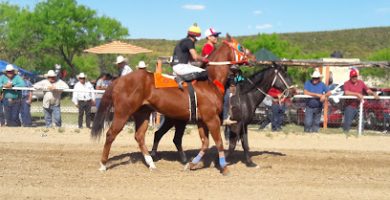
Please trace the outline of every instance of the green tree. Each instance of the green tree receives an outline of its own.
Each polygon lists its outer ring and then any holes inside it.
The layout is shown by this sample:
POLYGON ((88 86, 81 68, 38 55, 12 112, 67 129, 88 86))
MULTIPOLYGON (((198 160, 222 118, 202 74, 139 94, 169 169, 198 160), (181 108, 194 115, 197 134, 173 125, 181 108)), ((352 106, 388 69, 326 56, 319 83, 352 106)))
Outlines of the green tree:
MULTIPOLYGON (((390 71, 389 69, 379 68, 364 68, 360 70, 360 73, 364 76, 369 76, 376 77, 385 78, 385 80, 389 80, 390 76, 390 71)), ((374 61, 390 61, 390 48, 386 48, 377 51, 373 53, 369 56, 369 60, 374 61)), ((384 86, 385 85, 389 83, 384 82, 384 86)))

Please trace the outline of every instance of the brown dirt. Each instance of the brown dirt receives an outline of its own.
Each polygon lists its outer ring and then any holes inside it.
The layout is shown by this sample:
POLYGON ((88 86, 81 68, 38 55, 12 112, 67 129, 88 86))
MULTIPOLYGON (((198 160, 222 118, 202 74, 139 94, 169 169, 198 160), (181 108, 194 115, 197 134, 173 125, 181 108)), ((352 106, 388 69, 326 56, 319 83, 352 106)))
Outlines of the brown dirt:
MULTIPOLYGON (((241 147, 232 157, 230 168, 231 176, 222 176, 213 164, 216 153, 215 148, 209 151, 205 160, 208 167, 197 171, 183 171, 183 167, 177 160, 177 156, 172 141, 172 132, 163 139, 160 146, 161 159, 156 162, 158 170, 150 172, 144 164, 133 136, 127 129, 119 135, 112 148, 110 156, 110 169, 104 173, 97 171, 104 140, 97 142, 91 141, 87 129, 78 133, 71 128, 60 134, 57 130, 51 130, 42 138, 42 128, 8 128, 0 127, 0 199, 388 199, 390 195, 390 137, 378 136, 346 137, 342 135, 333 135, 273 134, 250 131, 250 143, 253 159, 261 168, 248 168, 241 162, 242 156, 241 147)), ((195 156, 200 143, 196 130, 185 136, 183 143, 190 157, 195 156)), ((151 148, 153 134, 147 134, 147 145, 151 148)))

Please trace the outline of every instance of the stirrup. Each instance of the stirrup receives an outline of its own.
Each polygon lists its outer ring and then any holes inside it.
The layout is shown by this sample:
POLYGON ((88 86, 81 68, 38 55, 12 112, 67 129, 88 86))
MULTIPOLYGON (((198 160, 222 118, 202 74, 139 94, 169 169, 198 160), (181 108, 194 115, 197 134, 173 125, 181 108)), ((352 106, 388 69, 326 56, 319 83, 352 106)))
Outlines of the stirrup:
POLYGON ((178 88, 181 90, 183 90, 183 85, 182 85, 184 81, 183 80, 181 77, 177 76, 173 79, 177 82, 178 86, 178 88))

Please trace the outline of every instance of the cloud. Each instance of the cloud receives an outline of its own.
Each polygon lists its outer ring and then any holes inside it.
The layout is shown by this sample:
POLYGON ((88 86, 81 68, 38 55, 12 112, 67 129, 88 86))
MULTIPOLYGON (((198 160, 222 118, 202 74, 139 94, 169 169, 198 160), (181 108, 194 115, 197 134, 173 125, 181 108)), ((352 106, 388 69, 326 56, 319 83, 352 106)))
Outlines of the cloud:
POLYGON ((274 26, 271 24, 263 24, 259 25, 256 25, 255 28, 259 30, 268 29, 272 28, 274 26))
POLYGON ((183 5, 182 8, 189 10, 204 10, 206 7, 203 5, 189 4, 185 4, 187 5, 183 5))
POLYGON ((263 12, 260 10, 256 10, 252 12, 254 13, 252 14, 257 15, 261 15, 263 12))
POLYGON ((376 9, 376 13, 383 14, 390 14, 390 7, 383 7, 385 8, 380 8, 376 9))

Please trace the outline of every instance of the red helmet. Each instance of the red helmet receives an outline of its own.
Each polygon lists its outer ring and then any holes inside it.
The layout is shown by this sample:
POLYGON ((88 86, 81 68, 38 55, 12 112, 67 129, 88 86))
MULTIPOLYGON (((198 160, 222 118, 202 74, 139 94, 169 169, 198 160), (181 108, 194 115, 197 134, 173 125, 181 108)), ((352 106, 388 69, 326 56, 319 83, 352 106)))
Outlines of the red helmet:
POLYGON ((350 78, 357 76, 358 76, 358 72, 355 70, 351 70, 350 73, 350 78))

